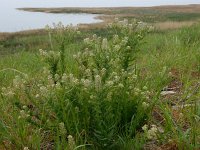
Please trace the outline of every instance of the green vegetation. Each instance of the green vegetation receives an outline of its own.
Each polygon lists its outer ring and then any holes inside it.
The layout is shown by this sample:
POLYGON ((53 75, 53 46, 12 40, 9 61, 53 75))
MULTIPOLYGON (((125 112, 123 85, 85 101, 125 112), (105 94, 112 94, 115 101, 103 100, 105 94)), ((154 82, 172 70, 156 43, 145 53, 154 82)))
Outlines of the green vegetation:
POLYGON ((181 21, 192 20, 199 19, 200 17, 200 13, 168 13, 170 14, 166 14, 165 17, 167 20, 176 21, 181 21))
POLYGON ((120 21, 116 20, 113 24, 110 24, 108 28, 77 31, 74 27, 65 27, 60 24, 39 35, 28 35, 8 37, 0 41, 0 106, 0 149, 65 149, 69 150, 80 149, 128 149, 155 149, 159 148, 184 149, 200 149, 200 43, 199 24, 175 30, 163 31, 154 30, 145 23, 137 22, 120 21))

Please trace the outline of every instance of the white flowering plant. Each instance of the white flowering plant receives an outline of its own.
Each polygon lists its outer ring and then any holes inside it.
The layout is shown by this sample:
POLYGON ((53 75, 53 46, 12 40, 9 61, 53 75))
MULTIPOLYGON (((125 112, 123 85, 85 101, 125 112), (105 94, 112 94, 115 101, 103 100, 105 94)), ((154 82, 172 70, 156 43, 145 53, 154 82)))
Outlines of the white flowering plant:
MULTIPOLYGON (((110 30, 115 31, 111 39, 103 38, 95 35, 91 38, 84 39, 84 49, 73 56, 78 68, 76 73, 66 71, 64 58, 63 45, 60 51, 48 51, 40 50, 41 57, 48 64, 48 68, 44 68, 42 75, 36 79, 15 79, 12 86, 2 90, 2 95, 5 100, 10 99, 14 99, 14 105, 17 105, 16 113, 20 122, 26 125, 22 127, 30 134, 31 131, 37 130, 39 134, 44 136, 44 139, 37 138, 41 142, 45 140, 45 136, 49 137, 48 141, 53 141, 53 147, 68 147, 68 149, 73 149, 78 145, 88 145, 95 149, 111 149, 124 146, 122 140, 133 139, 137 131, 147 120, 153 105, 150 100, 151 94, 144 82, 140 79, 140 74, 135 61, 136 51, 141 41, 147 32, 147 28, 139 26, 139 22, 134 22, 130 24, 125 21, 118 23, 115 22, 110 30), (14 89, 22 87, 20 91, 14 89)), ((61 33, 60 28, 56 32, 61 33)), ((29 143, 34 142, 29 139, 29 143)))

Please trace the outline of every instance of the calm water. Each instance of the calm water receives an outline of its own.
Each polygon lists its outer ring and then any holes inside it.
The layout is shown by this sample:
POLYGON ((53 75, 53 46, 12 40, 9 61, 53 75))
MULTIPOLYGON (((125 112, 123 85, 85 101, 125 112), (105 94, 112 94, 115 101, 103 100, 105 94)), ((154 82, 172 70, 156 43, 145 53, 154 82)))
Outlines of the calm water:
POLYGON ((14 8, 27 7, 105 7, 128 6, 147 6, 164 5, 168 5, 191 4, 200 4, 200 0, 145 0, 0 0, 0 32, 11 32, 23 30, 32 29, 42 28, 47 24, 51 25, 54 21, 56 23, 60 21, 64 24, 66 25, 71 23, 75 25, 81 23, 87 23, 98 22, 101 20, 97 20, 93 18, 97 15, 87 14, 53 14, 33 12, 29 12, 19 11, 14 8))

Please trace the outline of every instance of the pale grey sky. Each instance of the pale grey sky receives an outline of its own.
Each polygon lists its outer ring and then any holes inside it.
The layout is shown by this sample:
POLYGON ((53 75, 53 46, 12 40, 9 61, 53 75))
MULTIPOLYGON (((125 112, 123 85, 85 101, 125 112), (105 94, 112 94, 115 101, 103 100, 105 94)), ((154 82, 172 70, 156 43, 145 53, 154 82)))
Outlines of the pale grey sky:
POLYGON ((0 8, 4 6, 21 7, 107 7, 114 6, 112 7, 119 6, 146 6, 165 5, 172 5, 191 4, 200 4, 200 0, 0 0, 0 8))

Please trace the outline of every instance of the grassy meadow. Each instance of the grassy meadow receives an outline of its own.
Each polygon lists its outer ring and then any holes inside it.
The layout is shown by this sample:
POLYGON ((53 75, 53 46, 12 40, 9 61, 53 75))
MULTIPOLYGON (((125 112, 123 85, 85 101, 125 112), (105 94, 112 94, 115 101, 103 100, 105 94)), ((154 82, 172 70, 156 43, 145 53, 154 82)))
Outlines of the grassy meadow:
POLYGON ((119 19, 108 20, 109 24, 78 29, 70 26, 64 27, 61 23, 52 28, 47 27, 44 31, 30 31, 15 33, 0 33, 0 128, 0 150, 36 150, 40 149, 73 150, 156 150, 196 150, 200 149, 200 25, 198 21, 200 16, 198 12, 192 12, 189 5, 186 13, 180 8, 171 8, 169 13, 160 8, 143 8, 141 12, 137 9, 115 9, 109 13, 113 14, 118 10, 117 15, 119 19), (137 15, 127 15, 127 11, 135 11, 137 15), (156 14, 156 18, 146 17, 149 14, 156 14), (128 19, 124 19, 123 11, 128 19), (170 26, 172 22, 179 24, 170 26), (142 12, 146 14, 139 17, 142 12), (173 11, 179 9, 179 13, 173 11))

